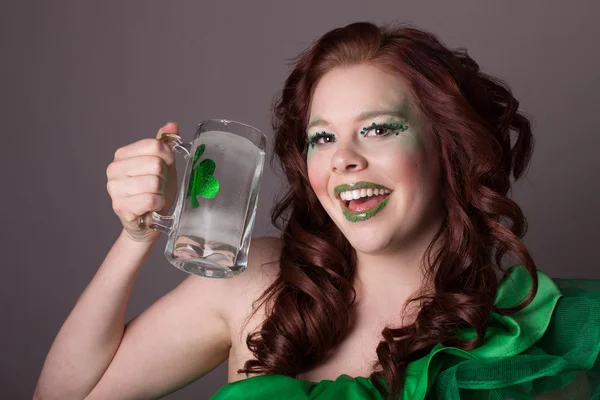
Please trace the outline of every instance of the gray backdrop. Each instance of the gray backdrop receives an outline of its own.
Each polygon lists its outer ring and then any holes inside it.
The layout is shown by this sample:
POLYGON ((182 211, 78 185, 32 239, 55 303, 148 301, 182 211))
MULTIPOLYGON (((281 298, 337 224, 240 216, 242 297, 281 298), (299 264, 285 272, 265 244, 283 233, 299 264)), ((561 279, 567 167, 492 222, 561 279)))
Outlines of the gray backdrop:
MULTIPOLYGON (((465 46, 485 70, 508 81, 524 110, 535 118, 536 150, 527 180, 515 187, 514 196, 531 222, 526 242, 540 268, 555 277, 600 277, 596 255, 600 206, 598 120, 600 83, 599 28, 600 3, 593 1, 485 1, 273 1, 129 1, 117 2, 3 1, 0 10, 0 106, 2 130, 2 257, 0 353, 0 399, 30 399, 44 359, 58 330, 121 230, 105 188, 105 170, 118 147, 155 134, 165 121, 179 121, 183 138, 191 139, 196 123, 206 118, 229 118, 252 124, 270 134, 270 103, 289 71, 288 60, 329 29, 358 20, 411 22, 439 35, 448 46, 465 46)), ((168 264, 162 254, 165 242, 164 236, 137 281, 128 311, 128 320, 182 281, 187 275, 168 264)), ((255 235, 276 234, 269 221, 269 211, 281 182, 268 166, 261 192, 255 235)), ((199 381, 167 397, 171 399, 206 399, 227 381, 224 364, 199 381)))

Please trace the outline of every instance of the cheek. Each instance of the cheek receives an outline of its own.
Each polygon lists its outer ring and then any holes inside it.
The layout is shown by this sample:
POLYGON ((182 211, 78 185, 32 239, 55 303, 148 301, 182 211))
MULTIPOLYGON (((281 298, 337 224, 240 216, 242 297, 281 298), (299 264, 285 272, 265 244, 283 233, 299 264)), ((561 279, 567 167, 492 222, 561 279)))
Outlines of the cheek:
POLYGON ((307 168, 309 181, 313 190, 318 197, 322 196, 327 194, 327 176, 325 166, 319 165, 316 159, 312 158, 308 163, 307 168))
POLYGON ((417 157, 412 156, 408 156, 404 158, 399 160, 397 159, 387 165, 393 165, 393 180, 403 186, 407 188, 411 188, 415 187, 418 183, 419 177, 421 174, 419 161, 417 157))
POLYGON ((423 151, 415 151, 403 149, 385 159, 380 159, 381 166, 389 171, 389 175, 391 180, 406 188, 409 193, 415 193, 423 190, 430 186, 431 166, 430 161, 423 151))

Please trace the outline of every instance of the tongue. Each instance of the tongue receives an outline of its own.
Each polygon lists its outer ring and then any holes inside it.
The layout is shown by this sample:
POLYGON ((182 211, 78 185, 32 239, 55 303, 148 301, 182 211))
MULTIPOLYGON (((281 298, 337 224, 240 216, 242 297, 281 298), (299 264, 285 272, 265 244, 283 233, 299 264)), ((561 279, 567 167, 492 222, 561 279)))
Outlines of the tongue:
POLYGON ((348 209, 352 211, 357 212, 364 211, 374 207, 386 198, 389 194, 383 194, 385 195, 380 195, 368 197, 361 198, 356 200, 351 200, 348 205, 348 209))

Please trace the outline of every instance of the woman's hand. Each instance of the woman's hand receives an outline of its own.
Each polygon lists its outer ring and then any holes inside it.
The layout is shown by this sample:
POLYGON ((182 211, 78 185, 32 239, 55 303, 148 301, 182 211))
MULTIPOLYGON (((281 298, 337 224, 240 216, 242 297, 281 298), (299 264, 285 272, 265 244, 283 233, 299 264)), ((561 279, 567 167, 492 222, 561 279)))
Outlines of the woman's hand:
POLYGON ((137 242, 148 242, 156 239, 161 234, 145 226, 139 226, 140 217, 148 212, 155 211, 161 214, 165 214, 169 212, 176 198, 177 184, 177 174, 174 154, 169 145, 159 140, 163 133, 179 134, 177 124, 170 122, 158 130, 156 138, 149 138, 140 140, 120 148, 115 152, 114 160, 107 168, 107 190, 112 200, 113 209, 123 225, 124 231, 131 239, 137 242))

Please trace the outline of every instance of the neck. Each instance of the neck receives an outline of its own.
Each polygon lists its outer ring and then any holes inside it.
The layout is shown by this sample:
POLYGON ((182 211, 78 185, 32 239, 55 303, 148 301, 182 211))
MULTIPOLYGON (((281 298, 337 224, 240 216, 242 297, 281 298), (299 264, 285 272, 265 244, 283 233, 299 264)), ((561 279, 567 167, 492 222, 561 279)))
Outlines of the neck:
MULTIPOLYGON (((355 288, 357 292, 357 304, 366 304, 396 310, 400 303, 401 307, 407 299, 418 291, 423 288, 426 270, 427 266, 423 263, 423 258, 439 227, 439 223, 434 223, 417 235, 411 237, 411 241, 406 241, 392 250, 374 254, 357 253, 357 258, 355 288)), ((435 255, 436 247, 434 247, 433 251, 435 255)))

